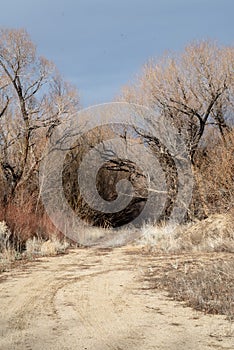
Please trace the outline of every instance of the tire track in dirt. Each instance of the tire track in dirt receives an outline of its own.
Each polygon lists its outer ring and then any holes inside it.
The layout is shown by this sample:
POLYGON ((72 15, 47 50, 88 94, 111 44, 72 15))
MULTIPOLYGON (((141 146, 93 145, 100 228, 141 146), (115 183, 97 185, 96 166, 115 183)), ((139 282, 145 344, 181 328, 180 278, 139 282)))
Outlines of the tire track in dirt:
POLYGON ((154 264, 158 264, 170 258, 162 257, 151 258, 141 255, 137 250, 129 247, 103 251, 94 248, 73 250, 67 255, 51 258, 44 258, 39 262, 28 264, 23 272, 19 267, 11 272, 0 284, 0 350, 37 350, 41 349, 52 350, 58 349, 65 350, 75 349, 82 350, 116 350, 135 349, 149 350, 154 349, 181 350, 232 349, 233 338, 224 336, 230 324, 220 316, 203 315, 167 298, 165 293, 150 291, 140 278, 144 271, 154 264))

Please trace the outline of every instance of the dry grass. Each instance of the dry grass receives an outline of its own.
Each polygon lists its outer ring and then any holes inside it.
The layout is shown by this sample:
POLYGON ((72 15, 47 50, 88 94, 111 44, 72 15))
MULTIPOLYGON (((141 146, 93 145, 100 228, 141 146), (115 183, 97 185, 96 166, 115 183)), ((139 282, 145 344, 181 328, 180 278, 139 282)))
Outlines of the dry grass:
POLYGON ((168 274, 168 275, 164 282, 171 295, 176 299, 186 301, 188 305, 198 310, 201 310, 209 313, 226 315, 230 319, 234 319, 234 279, 233 275, 234 269, 234 261, 219 261, 215 263, 207 266, 202 266, 197 270, 192 270, 188 269, 185 273, 180 271, 175 274, 168 274))
POLYGON ((43 240, 42 238, 36 237, 30 238, 26 241, 25 246, 26 249, 23 251, 15 249, 14 245, 10 241, 11 233, 8 227, 4 221, 0 222, 0 273, 10 269, 15 262, 19 260, 26 260, 34 258, 37 256, 53 256, 59 254, 65 253, 70 244, 64 239, 62 240, 57 237, 59 236, 52 235, 49 240, 43 240))
POLYGON ((33 256, 37 255, 42 256, 53 256, 64 253, 69 246, 69 244, 66 240, 60 241, 56 236, 52 236, 52 238, 46 241, 34 237, 26 242, 26 250, 25 254, 30 257, 33 256))
POLYGON ((234 252, 234 225, 233 212, 229 212, 228 214, 215 214, 204 220, 192 223, 186 225, 172 226, 163 225, 159 226, 146 226, 142 228, 142 235, 138 243, 142 245, 147 250, 154 252, 179 253, 191 251, 194 252, 218 252, 222 251, 229 252, 234 252))
POLYGON ((157 265, 150 268, 145 276, 145 280, 149 282, 150 288, 165 289, 169 292, 169 296, 177 300, 185 302, 189 306, 201 311, 208 313, 226 315, 229 320, 234 320, 234 262, 229 254, 225 256, 219 256, 220 253, 212 253, 206 256, 202 255, 198 256, 194 255, 189 258, 183 255, 179 256, 171 257, 170 263, 157 265))
POLYGON ((147 226, 142 229, 142 236, 138 243, 142 245, 142 252, 146 254, 150 257, 151 265, 147 271, 145 278, 150 284, 150 288, 163 288, 167 290, 170 296, 177 300, 183 301, 188 305, 196 309, 209 313, 226 315, 230 320, 234 320, 234 262, 233 258, 234 248, 234 220, 231 212, 228 214, 213 215, 207 219, 196 223, 183 226, 165 226, 161 225, 160 227, 147 226))
POLYGON ((57 237, 53 237, 46 241, 35 237, 30 239, 26 242, 26 251, 20 252, 11 247, 5 248, 0 251, 0 273, 9 270, 15 265, 17 261, 21 260, 25 262, 36 258, 42 256, 54 256, 65 253, 70 244, 66 240, 60 241, 57 237))
POLYGON ((209 252, 213 251, 217 252, 222 251, 234 253, 234 225, 233 212, 228 214, 216 214, 211 216, 205 220, 199 222, 191 225, 186 228, 180 228, 176 234, 176 239, 178 239, 179 245, 182 250, 189 251, 187 250, 209 252))
POLYGON ((4 248, 0 253, 0 273, 5 271, 9 270, 12 266, 17 260, 21 260, 21 254, 18 253, 15 249, 9 248, 4 248))
POLYGON ((134 241, 136 237, 140 235, 140 231, 133 227, 131 228, 123 228, 121 229, 109 228, 91 227, 86 225, 82 227, 82 226, 78 228, 77 239, 79 245, 84 246, 89 246, 112 247, 117 247, 122 246, 134 241))

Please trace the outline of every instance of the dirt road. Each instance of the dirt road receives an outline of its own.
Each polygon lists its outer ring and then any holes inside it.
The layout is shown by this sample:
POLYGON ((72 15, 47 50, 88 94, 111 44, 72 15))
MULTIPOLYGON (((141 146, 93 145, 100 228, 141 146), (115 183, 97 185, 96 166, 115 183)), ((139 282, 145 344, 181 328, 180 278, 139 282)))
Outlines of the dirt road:
POLYGON ((51 258, 44 258, 38 261, 4 274, 0 284, 0 350, 7 350, 61 350, 110 350, 149 350, 153 349, 168 350, 181 350, 232 349, 233 338, 228 335, 230 331, 230 324, 221 316, 204 315, 169 299, 163 293, 150 290, 141 281, 141 276, 146 269, 150 269, 151 262, 146 256, 142 256, 130 248, 125 247, 112 250, 98 250, 93 248, 72 250, 69 254, 51 258))

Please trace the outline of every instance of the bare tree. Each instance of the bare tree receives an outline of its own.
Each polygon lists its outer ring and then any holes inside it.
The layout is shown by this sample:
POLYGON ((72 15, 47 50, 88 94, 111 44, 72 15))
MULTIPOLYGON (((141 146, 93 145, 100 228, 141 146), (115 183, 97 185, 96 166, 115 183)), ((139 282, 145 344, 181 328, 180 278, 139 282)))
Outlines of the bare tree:
POLYGON ((207 125, 212 124, 218 128, 223 138, 225 137, 225 133, 228 129, 228 119, 233 111, 233 91, 234 81, 233 77, 234 59, 234 49, 230 47, 219 48, 216 44, 209 41, 204 41, 197 43, 193 43, 187 46, 182 54, 170 56, 166 55, 158 62, 151 61, 145 65, 142 75, 135 86, 123 88, 123 95, 122 99, 132 102, 142 103, 160 111, 165 116, 178 128, 178 132, 185 136, 192 162, 194 162, 195 155, 200 141, 207 125))
POLYGON ((55 69, 54 64, 43 57, 37 56, 36 47, 24 29, 0 29, 0 146, 1 150, 0 163, 2 174, 9 190, 6 196, 13 196, 17 189, 29 180, 36 170, 41 159, 42 153, 46 138, 52 132, 54 127, 60 123, 62 117, 68 112, 69 108, 71 112, 77 108, 78 102, 78 95, 74 88, 64 82, 55 69))

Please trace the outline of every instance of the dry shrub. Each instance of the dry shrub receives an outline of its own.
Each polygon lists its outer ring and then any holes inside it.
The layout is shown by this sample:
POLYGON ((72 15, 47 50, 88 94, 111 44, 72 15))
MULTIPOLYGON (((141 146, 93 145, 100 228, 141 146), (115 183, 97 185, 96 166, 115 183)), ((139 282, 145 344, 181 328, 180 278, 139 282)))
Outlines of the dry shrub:
POLYGON ((53 256, 59 254, 65 253, 65 252, 69 245, 69 243, 65 241, 62 242, 55 237, 51 238, 53 239, 47 241, 42 244, 41 249, 41 254, 44 256, 53 256))
POLYGON ((214 251, 217 252, 221 251, 230 252, 234 252, 234 225, 233 212, 231 211, 227 214, 215 214, 204 220, 194 223, 190 223, 186 225, 170 226, 166 225, 154 226, 146 226, 142 228, 142 235, 138 243, 143 246, 145 250, 159 252, 174 253, 178 253, 191 251, 196 252, 210 252, 214 251))
POLYGON ((201 153, 198 158, 199 176, 200 190, 206 206, 209 210, 209 214, 220 213, 224 212, 234 207, 234 129, 225 135, 225 140, 220 140, 215 133, 210 133, 207 138, 207 146, 201 153))
POLYGON ((175 236, 175 239, 178 240, 178 245, 182 251, 214 251, 218 252, 219 251, 234 252, 234 224, 233 211, 226 214, 215 214, 204 220, 198 222, 194 224, 190 224, 186 226, 179 228, 175 236))
POLYGON ((27 240, 26 243, 26 253, 28 257, 31 257, 35 255, 39 255, 41 250, 41 247, 43 243, 43 240, 34 236, 34 237, 27 240))
POLYGON ((16 249, 8 248, 4 248, 0 253, 0 273, 6 271, 11 267, 12 263, 16 261, 21 259, 21 257, 19 253, 14 250, 16 249))
POLYGON ((17 251, 21 251, 25 249, 26 241, 35 236, 45 240, 52 234, 61 236, 52 223, 47 215, 42 211, 36 211, 35 206, 33 202, 26 198, 24 205, 20 204, 10 203, 5 207, 2 206, 0 209, 0 219, 5 221, 11 233, 10 238, 10 243, 17 251))
POLYGON ((43 256, 53 256, 64 253, 69 246, 69 243, 65 240, 62 241, 57 238, 59 237, 53 236, 48 240, 46 241, 34 237, 26 242, 26 255, 29 257, 36 255, 43 256))
POLYGON ((0 221, 0 252, 1 252, 5 249, 7 249, 9 242, 9 240, 11 233, 5 222, 6 221, 0 221))
POLYGON ((0 273, 7 270, 16 259, 19 259, 19 254, 14 250, 16 249, 11 248, 9 244, 9 240, 11 233, 9 229, 4 221, 1 221, 0 224, 0 273))
MULTIPOLYGON (((4 221, 2 223, 0 220, 0 273, 10 269, 16 260, 27 260, 33 258, 37 256, 52 256, 64 253, 69 246, 69 242, 63 237, 63 239, 59 238, 58 236, 52 235, 50 239, 46 240, 41 237, 34 237, 30 238, 25 241, 25 251, 21 253, 21 250, 17 249, 12 245, 10 241, 11 233, 8 227, 4 221)), ((21 237, 19 238, 21 243, 22 243, 21 237)), ((17 244, 17 248, 19 248, 19 244, 17 244)))
POLYGON ((156 252, 156 251, 172 253, 178 250, 178 243, 175 237, 175 233, 177 229, 177 225, 168 225, 163 223, 159 225, 144 225, 141 229, 141 235, 139 239, 136 243, 137 245, 141 245, 145 251, 156 252))

